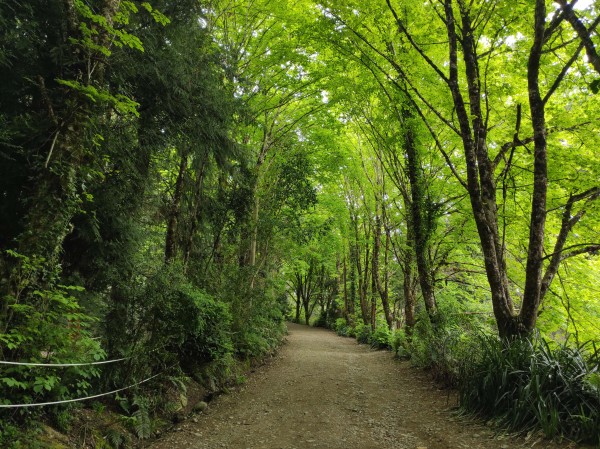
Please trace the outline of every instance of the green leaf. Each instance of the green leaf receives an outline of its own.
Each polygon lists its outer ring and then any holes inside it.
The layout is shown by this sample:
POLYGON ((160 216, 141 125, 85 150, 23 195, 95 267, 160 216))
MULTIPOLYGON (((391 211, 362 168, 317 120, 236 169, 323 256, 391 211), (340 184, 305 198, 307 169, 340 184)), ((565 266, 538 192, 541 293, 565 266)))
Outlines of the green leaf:
POLYGON ((159 11, 155 9, 147 2, 144 2, 140 5, 143 7, 151 14, 156 22, 164 26, 170 23, 170 19, 159 11))
POLYGON ((2 382, 8 386, 11 387, 15 388, 26 389, 28 385, 15 379, 11 377, 10 378, 6 377, 3 378, 0 378, 0 382, 2 382))

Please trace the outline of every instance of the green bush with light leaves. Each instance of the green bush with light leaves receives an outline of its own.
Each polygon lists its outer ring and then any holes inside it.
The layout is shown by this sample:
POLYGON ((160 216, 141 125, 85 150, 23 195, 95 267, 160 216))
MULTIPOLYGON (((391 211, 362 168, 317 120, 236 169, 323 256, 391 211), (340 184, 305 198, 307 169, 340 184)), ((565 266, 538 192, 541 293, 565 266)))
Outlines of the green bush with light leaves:
MULTIPOLYGON (((0 353, 3 361, 22 363, 43 363, 47 364, 84 363, 102 360, 105 356, 99 341, 93 338, 91 327, 95 320, 83 312, 74 294, 83 291, 81 287, 58 285, 55 274, 46 271, 44 261, 38 258, 29 258, 11 250, 10 256, 20 260, 18 271, 12 277, 15 282, 11 294, 3 298, 3 327, 0 334, 0 353), (45 280, 43 288, 36 288, 41 282, 41 278, 45 280)), ((99 377, 101 371, 95 366, 47 367, 16 365, 1 365, 0 382, 3 387, 2 403, 8 405, 60 401, 86 396, 91 390, 93 381, 99 377)), ((26 416, 31 413, 20 409, 20 415, 26 416)))

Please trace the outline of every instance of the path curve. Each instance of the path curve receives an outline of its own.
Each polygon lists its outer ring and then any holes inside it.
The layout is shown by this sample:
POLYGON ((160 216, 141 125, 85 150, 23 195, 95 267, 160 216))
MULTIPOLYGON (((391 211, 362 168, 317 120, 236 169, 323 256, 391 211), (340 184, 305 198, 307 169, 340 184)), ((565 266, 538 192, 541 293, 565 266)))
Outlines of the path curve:
POLYGON ((230 394, 221 396, 213 401, 205 412, 187 421, 152 445, 151 449, 259 448, 304 449, 312 448, 325 449, 388 449, 510 449, 517 448, 564 449, 572 446, 531 438, 527 441, 504 435, 497 435, 491 428, 454 416, 453 411, 456 404, 446 391, 439 390, 425 374, 411 367, 409 363, 396 361, 390 352, 373 350, 350 339, 337 336, 331 331, 293 324, 288 324, 289 334, 286 343, 272 362, 256 370, 244 385, 230 394))

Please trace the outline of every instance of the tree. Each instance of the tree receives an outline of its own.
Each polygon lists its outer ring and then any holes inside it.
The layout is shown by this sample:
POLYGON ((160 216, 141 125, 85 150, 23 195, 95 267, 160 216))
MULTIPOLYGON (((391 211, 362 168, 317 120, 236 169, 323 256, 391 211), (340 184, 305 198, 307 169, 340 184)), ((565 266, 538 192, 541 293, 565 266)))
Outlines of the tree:
MULTIPOLYGON (((581 49, 575 41, 568 41, 567 32, 562 25, 567 14, 559 9, 547 24, 545 1, 537 1, 534 7, 524 6, 511 11, 484 3, 447 0, 439 4, 427 4, 422 7, 404 9, 387 0, 389 15, 396 28, 396 34, 383 32, 381 25, 376 25, 375 30, 359 25, 357 16, 375 14, 367 8, 356 7, 357 14, 351 14, 343 7, 326 11, 333 20, 341 24, 374 67, 408 98, 415 113, 422 118, 459 184, 467 190, 478 232, 499 332, 502 337, 528 334, 534 328, 540 303, 557 269, 557 263, 544 264, 548 191, 548 135, 574 131, 590 124, 582 121, 571 126, 548 126, 545 110, 558 91, 565 93, 582 88, 573 82, 577 75, 566 76, 581 49), (506 179, 514 176, 531 180, 533 189, 529 205, 528 235, 521 305, 517 310, 512 300, 516 290, 510 281, 506 237, 506 179), (510 132, 506 129, 507 117, 499 115, 500 108, 493 106, 514 97, 528 102, 532 137, 520 138, 523 119, 519 105, 509 119, 515 124, 512 139, 501 140, 510 132), (527 89, 521 90, 524 83, 513 83, 507 89, 501 69, 507 63, 521 68, 516 75, 527 81, 527 89), (516 160, 525 162, 528 158, 517 150, 527 148, 530 143, 534 144, 531 176, 517 169, 516 160), (532 32, 516 38, 524 42, 510 48, 518 26, 527 16, 536 22, 532 32), (550 87, 543 96, 541 92, 540 68, 542 61, 553 66, 543 81, 550 87), (455 152, 445 150, 453 144, 453 135, 458 137, 463 150, 463 161, 457 159, 455 152), (426 43, 447 40, 446 54, 426 43), (526 42, 530 43, 527 58, 520 50, 526 42), (503 122, 503 131, 496 131, 491 123, 503 122), (556 48, 557 39, 570 43, 556 48), (429 26, 418 28, 418 22, 428 21, 429 26), (427 86, 432 82, 439 87, 434 91, 427 86), (422 29, 428 29, 427 37, 420 34, 422 29), (566 53, 565 63, 559 60, 566 53), (571 81, 567 87, 564 79, 571 81)), ((577 202, 582 211, 597 197, 597 187, 585 181, 562 186, 570 193, 570 199, 558 208, 570 211, 577 202)), ((549 252, 556 260, 596 249, 595 243, 583 244, 576 253, 572 251, 563 252, 565 241, 559 237, 549 252)), ((576 214, 573 220, 565 219, 557 233, 566 237, 578 220, 576 214)))

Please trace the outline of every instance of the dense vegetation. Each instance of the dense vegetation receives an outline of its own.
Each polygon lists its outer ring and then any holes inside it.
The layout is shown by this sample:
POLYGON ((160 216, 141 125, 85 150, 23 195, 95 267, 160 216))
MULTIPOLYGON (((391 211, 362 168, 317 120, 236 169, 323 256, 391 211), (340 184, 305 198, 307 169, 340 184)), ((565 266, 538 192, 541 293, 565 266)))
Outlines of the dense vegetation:
MULTIPOLYGON (((0 207, 0 401, 3 406, 71 400, 133 386, 93 404, 93 408, 116 407, 140 439, 152 435, 156 417, 173 405, 163 399, 192 379, 215 392, 236 376, 239 364, 268 354, 282 339, 284 318, 327 326, 377 347, 390 347, 459 389, 463 409, 516 429, 542 428, 546 435, 600 442, 599 320, 600 180, 599 129, 600 57, 597 52, 600 5, 594 1, 540 0, 511 3, 460 0, 367 2, 356 0, 297 1, 107 0, 4 1, 0 5, 0 207), (53 368, 5 363, 72 364, 53 368)), ((66 431, 74 404, 1 409, 0 444, 25 448, 21 428, 43 418, 66 431)), ((97 439, 116 448, 127 444, 113 426, 97 439)))

